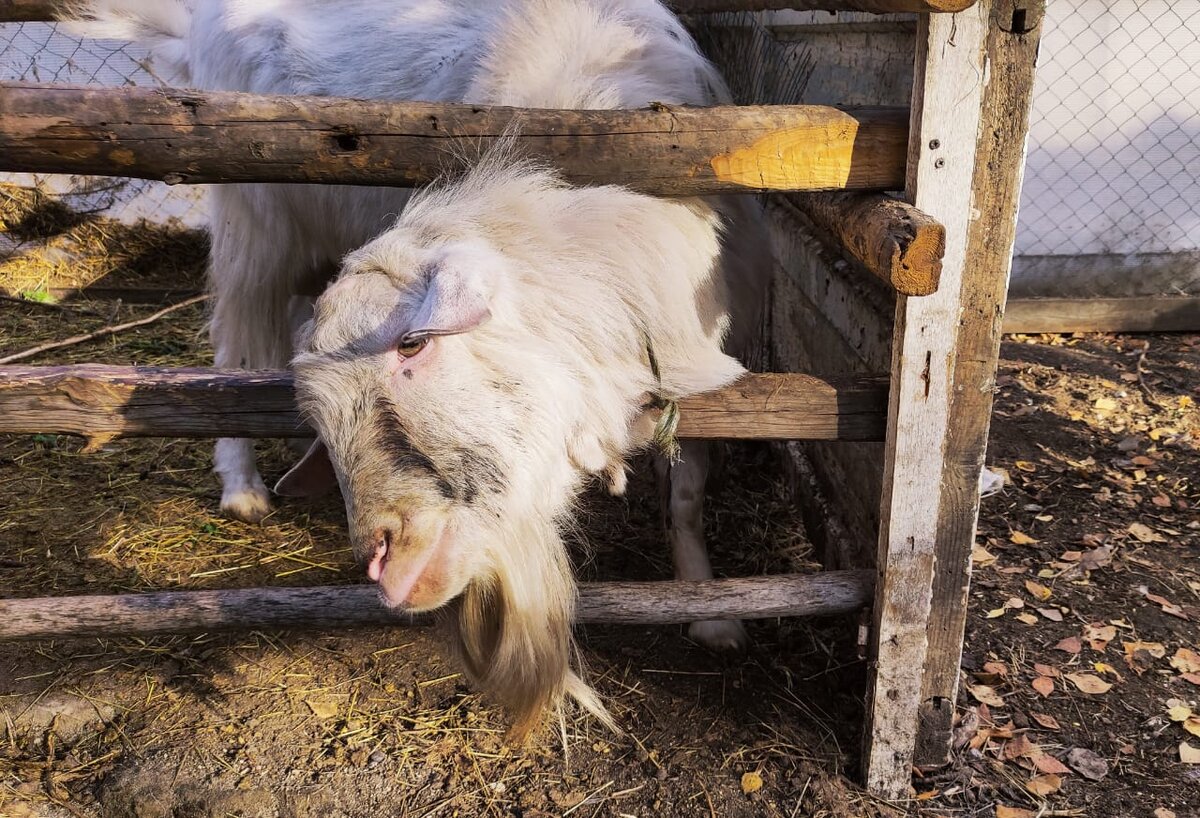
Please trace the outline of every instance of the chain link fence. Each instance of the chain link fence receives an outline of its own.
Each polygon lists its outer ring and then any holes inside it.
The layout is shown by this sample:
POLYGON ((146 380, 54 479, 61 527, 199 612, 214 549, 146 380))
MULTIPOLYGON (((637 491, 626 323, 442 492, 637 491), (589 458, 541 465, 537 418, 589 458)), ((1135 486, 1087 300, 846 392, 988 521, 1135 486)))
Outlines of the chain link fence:
MULTIPOLYGON (((144 50, 124 43, 77 38, 51 23, 0 23, 0 80, 114 86, 131 85, 152 86, 169 84, 168 79, 157 75, 144 50)), ((132 223, 143 218, 156 221, 176 219, 189 226, 202 226, 206 220, 203 191, 193 187, 173 187, 154 181, 110 178, 10 173, 0 173, 0 182, 38 188, 59 198, 74 211, 87 213, 102 212, 123 222, 132 223)))
POLYGON ((1049 0, 1038 68, 1013 277, 1013 295, 1050 296, 1200 294, 1200 70, 1200 0, 1049 0))

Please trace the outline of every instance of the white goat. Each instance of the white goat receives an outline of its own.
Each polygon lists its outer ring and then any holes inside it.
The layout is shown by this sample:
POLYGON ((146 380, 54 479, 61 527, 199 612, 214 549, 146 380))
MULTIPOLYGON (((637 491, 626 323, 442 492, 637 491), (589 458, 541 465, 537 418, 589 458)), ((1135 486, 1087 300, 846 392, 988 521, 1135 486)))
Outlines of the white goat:
MULTIPOLYGON (((446 607, 469 676, 505 703, 524 733, 568 694, 603 716, 595 696, 571 668, 574 582, 559 530, 588 475, 600 475, 615 493, 625 489, 626 457, 650 440, 654 397, 678 398, 726 385, 745 370, 722 349, 745 353, 757 332, 769 257, 760 215, 745 198, 663 200, 612 187, 572 188, 549 171, 500 149, 460 179, 409 197, 408 191, 325 186, 231 185, 213 187, 212 335, 218 367, 282 367, 291 355, 288 298, 323 289, 341 263, 341 276, 321 295, 299 341, 294 362, 300 399, 321 438, 276 488, 281 494, 308 495, 340 483, 355 549, 387 604, 417 611, 446 607)), ((653 103, 705 105, 728 100, 723 84, 676 18, 655 0, 342 0, 93 0, 77 13, 90 33, 142 41, 184 83, 207 89, 471 102, 545 108, 634 108, 653 103)), ((660 462, 677 577, 711 578, 701 529, 706 445, 685 441, 679 463, 660 462)), ((223 481, 222 509, 241 520, 260 520, 271 507, 248 440, 218 441, 214 466, 223 481)), ((739 622, 694 622, 689 635, 712 648, 741 647, 746 637, 739 622)))

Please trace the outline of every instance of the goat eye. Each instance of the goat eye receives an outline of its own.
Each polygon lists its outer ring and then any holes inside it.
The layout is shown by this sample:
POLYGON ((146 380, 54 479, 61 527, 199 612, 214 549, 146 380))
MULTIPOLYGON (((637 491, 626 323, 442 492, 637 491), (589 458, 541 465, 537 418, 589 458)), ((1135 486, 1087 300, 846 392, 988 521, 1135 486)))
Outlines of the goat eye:
POLYGON ((418 354, 429 342, 429 337, 422 337, 406 342, 402 342, 397 348, 397 353, 403 358, 411 358, 418 354))

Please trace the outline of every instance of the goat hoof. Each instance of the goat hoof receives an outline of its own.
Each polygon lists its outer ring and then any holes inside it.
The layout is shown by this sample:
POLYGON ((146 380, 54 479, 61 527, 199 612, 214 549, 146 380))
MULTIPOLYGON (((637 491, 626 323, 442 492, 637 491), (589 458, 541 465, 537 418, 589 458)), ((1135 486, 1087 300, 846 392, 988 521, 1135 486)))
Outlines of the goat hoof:
POLYGON ((742 623, 736 620, 710 620, 691 623, 688 630, 688 635, 691 640, 710 650, 717 652, 739 652, 745 650, 749 642, 749 638, 742 623))
POLYGON ((235 490, 222 492, 221 509, 223 515, 229 518, 252 524, 260 524, 273 510, 269 493, 265 486, 253 486, 235 490))

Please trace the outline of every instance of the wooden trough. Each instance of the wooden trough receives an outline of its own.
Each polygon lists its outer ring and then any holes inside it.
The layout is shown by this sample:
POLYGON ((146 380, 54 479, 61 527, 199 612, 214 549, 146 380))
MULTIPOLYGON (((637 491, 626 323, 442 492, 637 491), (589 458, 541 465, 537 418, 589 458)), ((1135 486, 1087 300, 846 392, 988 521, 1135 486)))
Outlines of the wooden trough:
MULTIPOLYGON (((891 798, 908 794, 912 764, 936 765, 947 761, 957 686, 978 495, 1019 194, 1032 81, 1044 0, 675 0, 675 9, 689 13, 782 9, 918 13, 911 107, 756 106, 703 109, 653 107, 637 111, 556 111, 133 89, 106 90, 25 84, 0 84, 0 170, 133 176, 179 183, 259 181, 414 186, 436 177, 457 139, 483 145, 518 125, 521 145, 579 183, 619 183, 660 195, 777 191, 766 207, 779 253, 771 346, 781 368, 848 374, 827 378, 795 374, 753 375, 729 388, 682 403, 681 436, 803 440, 810 469, 835 503, 832 513, 854 547, 829 549, 842 569, 819 574, 686 583, 598 583, 581 587, 580 621, 645 623, 843 613, 872 602, 863 777, 874 792, 891 798)), ((302 436, 287 374, 90 366, 48 367, 0 368, 0 431, 77 433, 96 443, 122 436, 302 436)), ((124 632, 399 622, 373 603, 373 589, 274 589, 0 601, 0 640, 124 632)), ((50 20, 55 4, 33 0, 0 0, 0 21, 50 20)))

